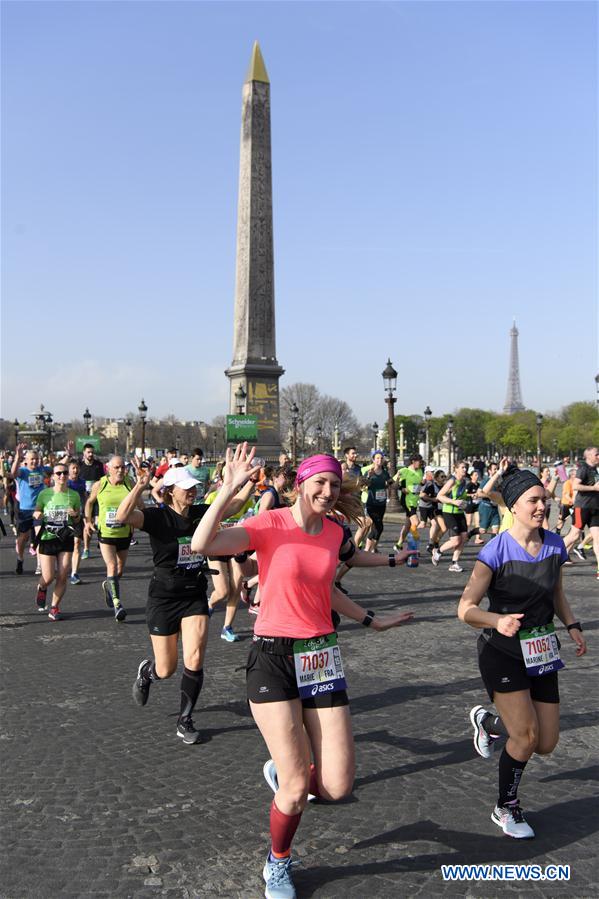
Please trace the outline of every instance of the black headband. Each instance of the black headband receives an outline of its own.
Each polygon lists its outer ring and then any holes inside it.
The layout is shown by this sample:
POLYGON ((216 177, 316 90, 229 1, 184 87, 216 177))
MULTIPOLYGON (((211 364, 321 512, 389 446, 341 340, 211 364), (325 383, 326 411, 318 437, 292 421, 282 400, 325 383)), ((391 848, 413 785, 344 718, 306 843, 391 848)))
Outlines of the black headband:
POLYGON ((532 472, 527 470, 519 470, 511 474, 503 481, 502 488, 502 495, 507 508, 511 509, 520 496, 530 488, 538 486, 543 487, 543 485, 539 478, 532 472))

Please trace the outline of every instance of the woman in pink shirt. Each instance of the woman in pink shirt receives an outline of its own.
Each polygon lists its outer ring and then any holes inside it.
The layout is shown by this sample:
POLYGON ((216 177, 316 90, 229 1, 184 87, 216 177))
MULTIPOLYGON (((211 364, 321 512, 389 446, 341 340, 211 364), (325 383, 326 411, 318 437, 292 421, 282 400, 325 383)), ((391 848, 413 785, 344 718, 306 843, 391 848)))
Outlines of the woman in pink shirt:
POLYGON ((406 623, 414 617, 410 611, 380 615, 367 611, 332 586, 339 560, 354 566, 400 565, 410 553, 372 554, 357 550, 348 531, 326 516, 337 509, 347 516, 362 517, 362 508, 350 491, 343 491, 341 464, 330 455, 316 455, 303 461, 297 471, 295 500, 292 506, 274 510, 218 533, 219 522, 229 501, 252 474, 254 449, 248 455, 246 443, 228 452, 223 485, 210 510, 204 515, 192 539, 192 550, 210 556, 256 551, 259 567, 261 604, 247 666, 247 684, 250 709, 272 757, 264 767, 264 775, 276 794, 270 809, 271 849, 263 871, 267 896, 296 896, 291 877, 291 843, 309 795, 335 801, 351 794, 355 772, 354 747, 343 666, 331 620, 331 608, 378 631, 406 623))

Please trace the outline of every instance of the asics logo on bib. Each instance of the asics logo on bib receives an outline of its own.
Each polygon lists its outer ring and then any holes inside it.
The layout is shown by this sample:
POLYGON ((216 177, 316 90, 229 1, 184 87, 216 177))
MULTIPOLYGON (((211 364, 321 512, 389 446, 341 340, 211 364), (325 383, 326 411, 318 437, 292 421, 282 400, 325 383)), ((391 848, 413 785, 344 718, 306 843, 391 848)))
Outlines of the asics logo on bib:
POLYGON ((333 683, 324 683, 326 684, 316 685, 312 688, 311 693, 312 696, 316 696, 317 694, 334 690, 334 686, 333 683))

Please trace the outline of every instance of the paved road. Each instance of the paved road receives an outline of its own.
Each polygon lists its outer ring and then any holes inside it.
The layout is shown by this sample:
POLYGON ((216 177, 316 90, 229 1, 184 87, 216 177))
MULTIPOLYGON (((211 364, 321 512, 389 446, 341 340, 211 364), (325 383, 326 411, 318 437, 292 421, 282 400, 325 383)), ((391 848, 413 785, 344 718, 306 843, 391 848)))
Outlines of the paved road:
MULTIPOLYGON (((223 613, 214 614, 198 720, 206 742, 187 748, 174 736, 179 697, 178 677, 154 688, 145 709, 134 706, 130 693, 138 662, 149 650, 143 610, 150 557, 146 538, 132 550, 122 593, 130 616, 118 626, 100 599, 101 566, 97 551, 82 570, 86 585, 67 590, 64 621, 53 623, 35 611, 33 564, 22 578, 15 577, 11 540, 0 545, 1 599, 3 859, 1 897, 262 897, 261 869, 268 844, 268 806, 272 795, 261 776, 266 751, 245 706, 243 670, 252 624, 244 610, 237 616, 243 642, 229 646, 218 638, 223 613)), ((294 875, 299 897, 526 896, 598 897, 597 708, 597 587, 591 563, 566 570, 567 593, 585 625, 592 652, 578 661, 566 642, 567 669, 560 676, 563 705, 561 742, 553 757, 530 762, 520 794, 539 837, 529 842, 509 841, 490 821, 496 790, 496 761, 485 762, 473 753, 468 715, 471 705, 485 700, 475 660, 475 635, 455 619, 455 606, 474 559, 474 549, 466 550, 464 575, 433 568, 427 560, 419 568, 350 573, 346 581, 355 599, 376 610, 403 607, 415 610, 414 625, 379 635, 352 624, 341 625, 342 648, 349 677, 358 760, 355 792, 349 802, 307 808, 295 844, 295 856, 303 863, 294 875), (447 863, 493 863, 570 864, 570 883, 444 883, 439 866, 447 863)))

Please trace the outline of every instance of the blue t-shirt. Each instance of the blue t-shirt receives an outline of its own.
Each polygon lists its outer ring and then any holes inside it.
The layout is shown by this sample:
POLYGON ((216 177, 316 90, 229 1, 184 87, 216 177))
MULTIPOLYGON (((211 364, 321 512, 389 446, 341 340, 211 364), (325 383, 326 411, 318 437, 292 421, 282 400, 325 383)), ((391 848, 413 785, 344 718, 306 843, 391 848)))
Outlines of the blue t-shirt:
POLYGON ((19 468, 15 479, 17 487, 17 492, 20 510, 25 511, 31 511, 35 510, 37 497, 46 486, 44 480, 51 472, 50 468, 46 466, 41 466, 31 469, 24 466, 19 468))
POLYGON ((78 493, 81 503, 81 509, 83 512, 87 498, 87 493, 86 482, 83 478, 78 478, 74 480, 68 479, 68 487, 78 493))
MULTIPOLYGON (((537 557, 532 556, 506 531, 491 540, 479 553, 478 560, 489 567, 493 573, 488 590, 489 611, 500 615, 522 613, 521 629, 527 629, 547 624, 553 620, 555 591, 559 582, 561 566, 569 559, 562 537, 543 529, 539 529, 543 543, 537 557)), ((482 639, 502 651, 517 658, 522 658, 518 635, 507 637, 492 629, 484 629, 482 639)))

